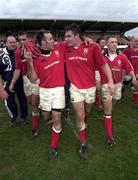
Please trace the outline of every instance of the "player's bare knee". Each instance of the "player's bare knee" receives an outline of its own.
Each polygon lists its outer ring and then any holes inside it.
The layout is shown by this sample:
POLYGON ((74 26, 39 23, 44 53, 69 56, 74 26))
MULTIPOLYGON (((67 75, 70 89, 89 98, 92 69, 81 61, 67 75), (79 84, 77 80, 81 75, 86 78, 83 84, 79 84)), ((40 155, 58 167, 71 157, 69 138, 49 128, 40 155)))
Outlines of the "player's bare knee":
POLYGON ((85 122, 81 121, 78 121, 76 124, 77 131, 81 131, 85 129, 86 127, 86 126, 85 122))
POLYGON ((77 119, 80 119, 78 120, 83 122, 85 117, 85 113, 82 111, 78 112, 77 113, 77 119))
POLYGON ((52 119, 53 124, 54 128, 59 130, 59 128, 60 130, 62 126, 61 123, 60 119, 52 119))

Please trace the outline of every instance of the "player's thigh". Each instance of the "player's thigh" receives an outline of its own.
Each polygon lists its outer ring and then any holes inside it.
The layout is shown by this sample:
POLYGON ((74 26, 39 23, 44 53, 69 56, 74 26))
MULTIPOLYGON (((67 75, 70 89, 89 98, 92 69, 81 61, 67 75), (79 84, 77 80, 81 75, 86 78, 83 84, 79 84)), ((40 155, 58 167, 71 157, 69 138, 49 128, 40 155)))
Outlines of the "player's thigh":
POLYGON ((95 102, 96 94, 96 87, 90 87, 92 88, 88 88, 86 91, 85 96, 85 100, 84 101, 89 104, 91 104, 95 102))
POLYGON ((52 89, 51 91, 51 95, 52 97, 51 96, 52 100, 51 98, 52 109, 64 109, 65 107, 65 91, 64 87, 58 87, 54 88, 50 88, 52 89))
POLYGON ((115 84, 115 91, 113 95, 113 99, 116 100, 120 100, 121 99, 122 91, 122 83, 117 83, 119 84, 115 84))
POLYGON ((51 90, 47 88, 41 88, 39 89, 39 93, 40 99, 39 108, 44 111, 51 111, 52 108, 51 103, 52 100, 51 95, 51 90))

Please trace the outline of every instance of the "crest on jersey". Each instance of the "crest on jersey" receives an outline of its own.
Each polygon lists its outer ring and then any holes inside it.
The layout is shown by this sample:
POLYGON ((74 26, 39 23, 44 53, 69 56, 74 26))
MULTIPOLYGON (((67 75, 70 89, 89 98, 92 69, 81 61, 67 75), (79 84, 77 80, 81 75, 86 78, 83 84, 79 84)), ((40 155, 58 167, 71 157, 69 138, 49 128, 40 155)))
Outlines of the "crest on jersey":
POLYGON ((121 65, 121 60, 118 60, 117 63, 119 65, 121 65))
POLYGON ((84 53, 87 54, 88 54, 88 48, 84 48, 84 53))
POLYGON ((59 51, 55 51, 55 54, 58 58, 60 56, 59 53, 59 51))

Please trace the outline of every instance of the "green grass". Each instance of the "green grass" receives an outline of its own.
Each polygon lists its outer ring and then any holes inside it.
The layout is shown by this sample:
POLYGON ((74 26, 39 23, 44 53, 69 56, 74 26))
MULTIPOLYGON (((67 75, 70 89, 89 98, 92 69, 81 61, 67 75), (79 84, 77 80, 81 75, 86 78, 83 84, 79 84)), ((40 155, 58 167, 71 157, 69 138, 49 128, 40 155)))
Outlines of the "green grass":
MULTIPOLYGON (((83 160, 79 158, 77 150, 78 150, 78 143, 76 138, 67 123, 63 119, 63 130, 58 150, 58 158, 54 161, 49 161, 48 154, 49 146, 51 139, 51 129, 46 123, 41 120, 40 125, 39 135, 37 139, 33 141, 29 140, 31 126, 31 122, 25 126, 19 123, 17 127, 13 128, 10 127, 9 118, 3 103, 0 103, 0 147, 0 180, 134 180, 138 179, 138 110, 133 107, 131 94, 128 90, 126 97, 118 103, 113 115, 113 125, 114 135, 117 142, 117 146, 113 148, 109 148, 105 143, 103 124, 102 118, 98 116, 97 107, 94 106, 89 118, 89 126, 87 130, 88 134, 88 141, 93 147, 93 153, 90 155, 88 160, 83 160)), ((72 111, 72 121, 75 121, 74 113, 72 111)))

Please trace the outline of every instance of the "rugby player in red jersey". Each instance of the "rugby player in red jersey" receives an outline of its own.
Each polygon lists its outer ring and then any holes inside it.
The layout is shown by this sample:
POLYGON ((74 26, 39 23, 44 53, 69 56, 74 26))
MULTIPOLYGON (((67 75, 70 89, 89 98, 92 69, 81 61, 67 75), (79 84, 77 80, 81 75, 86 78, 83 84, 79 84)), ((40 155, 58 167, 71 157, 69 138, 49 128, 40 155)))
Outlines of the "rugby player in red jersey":
POLYGON ((105 75, 104 75, 102 70, 100 71, 101 77, 101 90, 104 108, 104 123, 107 140, 107 143, 112 146, 116 144, 114 138, 113 139, 112 124, 112 113, 113 105, 115 105, 116 101, 120 100, 121 96, 123 71, 125 70, 127 74, 129 74, 132 78, 132 82, 136 87, 138 84, 138 83, 135 77, 132 65, 130 63, 125 55, 121 53, 122 54, 117 54, 117 47, 118 41, 117 43, 117 38, 113 37, 109 37, 107 43, 107 45, 108 51, 104 54, 106 62, 107 62, 110 68, 111 69, 115 87, 115 92, 112 96, 108 88, 107 87, 108 80, 105 75))
MULTIPOLYGON (((123 53, 127 56, 134 69, 135 75, 138 80, 138 36, 133 36, 130 43, 130 47, 127 47, 124 51, 123 53)), ((133 91, 134 103, 138 108, 138 88, 135 87, 133 91)))
POLYGON ((40 102, 39 107, 42 111, 43 116, 46 120, 51 112, 52 124, 53 122, 52 129, 52 141, 50 147, 49 155, 51 159, 55 159, 57 155, 57 149, 58 143, 62 129, 61 122, 61 116, 62 112, 65 107, 65 96, 64 87, 65 83, 64 70, 64 60, 63 56, 64 52, 61 45, 56 44, 55 46, 54 41, 52 34, 48 32, 42 31, 37 34, 37 41, 40 47, 41 54, 40 54, 38 58, 33 61, 35 62, 33 62, 31 57, 31 53, 27 52, 26 53, 26 58, 28 61, 28 69, 29 67, 28 75, 30 78, 31 82, 34 82, 39 79, 40 80, 39 87, 40 102))
POLYGON ((95 101, 96 84, 95 75, 95 65, 99 70, 99 67, 103 69, 108 78, 108 83, 109 81, 108 87, 112 92, 114 91, 114 87, 113 82, 111 71, 102 54, 99 47, 96 43, 91 44, 93 45, 87 46, 81 39, 81 35, 80 37, 81 32, 79 26, 75 24, 71 24, 65 28, 65 39, 68 44, 68 46, 65 51, 65 58, 67 73, 71 84, 70 89, 71 99, 76 113, 77 125, 78 135, 79 133, 80 144, 79 153, 82 158, 86 158, 88 154, 88 148, 86 142, 86 124, 89 112, 90 112, 92 105, 95 101))
POLYGON ((27 76, 28 72, 27 67, 27 62, 25 58, 25 52, 28 51, 30 52, 33 51, 33 55, 32 53, 33 58, 36 58, 39 54, 39 52, 35 46, 30 40, 29 34, 26 32, 19 32, 18 37, 19 42, 20 44, 19 48, 15 51, 15 69, 11 84, 9 88, 10 91, 12 91, 16 82, 20 75, 21 72, 23 77, 24 83, 24 91, 28 101, 28 103, 30 103, 32 107, 32 131, 31 138, 33 138, 37 136, 38 134, 39 114, 39 110, 38 106, 39 102, 39 92, 38 81, 31 83, 27 76))

